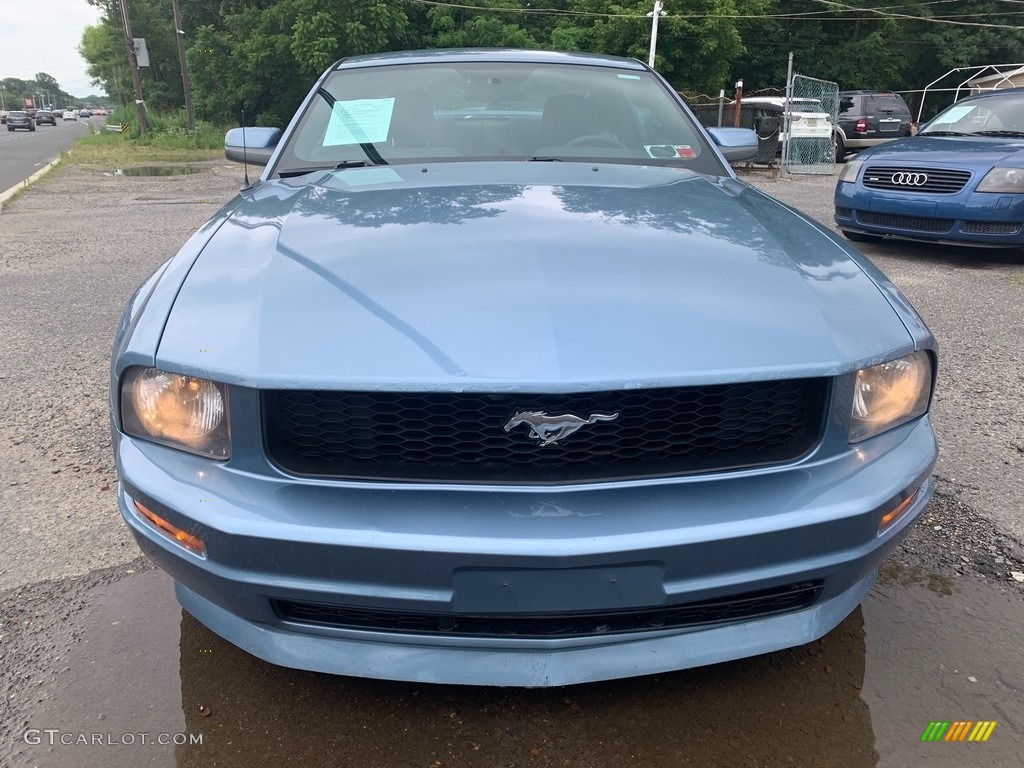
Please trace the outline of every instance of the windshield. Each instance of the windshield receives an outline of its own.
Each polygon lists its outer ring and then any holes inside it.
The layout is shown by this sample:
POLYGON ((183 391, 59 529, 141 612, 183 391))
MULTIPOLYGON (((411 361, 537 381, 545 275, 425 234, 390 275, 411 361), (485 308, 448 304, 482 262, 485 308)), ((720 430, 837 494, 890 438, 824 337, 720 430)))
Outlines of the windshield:
POLYGON ((672 165, 720 176, 726 171, 697 128, 662 83, 645 71, 580 65, 513 62, 453 63, 358 67, 332 73, 306 111, 282 152, 275 174, 292 175, 304 171, 348 165, 434 161, 487 160, 590 161, 672 165))
POLYGON ((1016 94, 1008 94, 957 103, 946 109, 920 130, 918 134, 949 135, 997 135, 1024 136, 1024 95, 1016 94))

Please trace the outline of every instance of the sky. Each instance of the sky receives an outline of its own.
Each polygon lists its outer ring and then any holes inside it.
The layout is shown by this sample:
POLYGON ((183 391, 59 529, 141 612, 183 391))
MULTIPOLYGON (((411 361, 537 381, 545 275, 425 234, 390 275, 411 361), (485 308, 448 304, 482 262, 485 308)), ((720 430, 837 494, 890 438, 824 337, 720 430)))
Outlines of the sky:
POLYGON ((86 72, 86 64, 77 51, 84 28, 98 23, 100 11, 83 0, 0 0, 0 79, 11 77, 31 80, 38 72, 44 72, 54 77, 64 91, 76 96, 85 96, 102 91, 91 84, 86 72))

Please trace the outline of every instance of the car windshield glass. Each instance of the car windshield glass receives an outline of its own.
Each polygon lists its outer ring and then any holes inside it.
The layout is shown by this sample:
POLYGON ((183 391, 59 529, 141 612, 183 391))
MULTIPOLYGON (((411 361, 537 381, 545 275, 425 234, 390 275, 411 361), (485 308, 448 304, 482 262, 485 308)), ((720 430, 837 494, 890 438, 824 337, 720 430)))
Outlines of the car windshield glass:
POLYGON ((919 133, 923 135, 976 135, 1012 137, 1024 131, 1024 96, 1017 94, 1007 94, 952 105, 923 127, 919 133))
POLYGON ((537 160, 588 161, 672 165, 720 176, 725 170, 697 128, 662 83, 646 71, 623 68, 518 62, 474 62, 363 67, 336 71, 322 84, 319 97, 312 100, 283 150, 275 174, 292 175, 300 171, 368 164, 472 160, 537 160))

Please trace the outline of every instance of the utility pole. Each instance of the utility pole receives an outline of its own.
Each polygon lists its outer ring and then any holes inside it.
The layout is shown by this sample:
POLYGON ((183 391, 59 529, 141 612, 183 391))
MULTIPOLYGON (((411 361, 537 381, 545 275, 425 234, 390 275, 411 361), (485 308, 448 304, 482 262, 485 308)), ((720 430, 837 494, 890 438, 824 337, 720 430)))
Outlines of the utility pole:
POLYGON ((741 113, 743 93, 743 80, 740 79, 735 82, 735 94, 734 117, 734 127, 740 127, 741 119, 741 113))
POLYGON ((127 0, 119 0, 122 14, 126 45, 135 93, 135 99, 141 135, 145 135, 148 131, 148 126, 142 92, 142 88, 138 65, 128 13, 127 0))
POLYGON ((783 174, 788 172, 790 156, 790 133, 792 125, 791 115, 793 88, 793 75, 794 53, 790 50, 788 60, 786 85, 782 125, 781 132, 787 138, 782 146, 782 152, 781 165, 783 174))
POLYGON ((652 29, 650 41, 648 65, 652 68, 654 68, 655 55, 657 40, 659 17, 667 14, 663 9, 663 4, 662 0, 655 0, 653 11, 646 14, 647 16, 652 18, 652 29))
POLYGON ((194 133, 195 123, 190 91, 190 82, 186 58, 184 37, 178 0, 172 0, 174 19, 180 64, 184 95, 189 131, 194 133))

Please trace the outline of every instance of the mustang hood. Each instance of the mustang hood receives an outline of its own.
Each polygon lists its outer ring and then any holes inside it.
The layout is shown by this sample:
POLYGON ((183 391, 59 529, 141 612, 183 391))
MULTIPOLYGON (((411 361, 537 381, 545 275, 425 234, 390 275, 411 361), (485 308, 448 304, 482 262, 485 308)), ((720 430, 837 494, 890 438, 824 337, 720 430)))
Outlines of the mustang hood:
POLYGON ((170 313, 158 350, 157 365, 238 384, 267 387, 544 389, 548 391, 678 385, 714 381, 836 374, 912 348, 912 339, 874 283, 831 237, 778 202, 732 179, 718 183, 682 170, 576 163, 452 164, 348 170, 261 184, 218 231, 194 265, 170 313))

